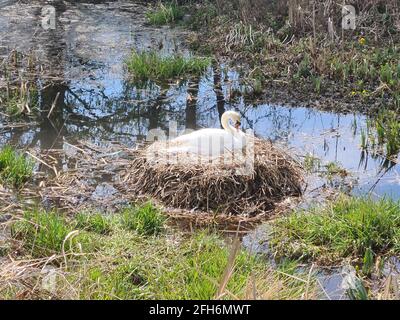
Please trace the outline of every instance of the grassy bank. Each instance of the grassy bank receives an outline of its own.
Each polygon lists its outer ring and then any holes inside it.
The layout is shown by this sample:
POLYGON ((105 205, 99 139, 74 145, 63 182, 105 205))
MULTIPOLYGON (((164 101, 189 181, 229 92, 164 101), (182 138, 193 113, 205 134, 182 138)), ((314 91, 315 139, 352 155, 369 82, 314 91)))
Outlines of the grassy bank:
POLYGON ((360 262, 366 259, 373 260, 380 256, 397 255, 400 251, 400 210, 399 203, 384 199, 377 201, 364 198, 348 198, 343 196, 334 202, 321 207, 315 207, 306 211, 297 211, 286 217, 279 218, 272 223, 273 233, 271 244, 276 256, 309 261, 314 261, 324 264, 332 264, 340 262, 346 258, 360 262))
POLYGON ((395 4, 379 1, 375 4, 356 1, 357 15, 362 16, 355 30, 345 30, 341 28, 341 8, 326 1, 320 0, 313 3, 305 1, 232 1, 223 5, 218 1, 198 1, 194 6, 187 1, 187 12, 191 13, 186 25, 197 32, 191 39, 191 45, 193 49, 203 53, 213 53, 221 57, 231 59, 234 63, 243 62, 250 67, 242 82, 254 90, 248 90, 247 98, 252 99, 262 96, 272 99, 292 100, 294 96, 298 102, 329 109, 344 110, 351 109, 366 112, 375 112, 383 103, 396 110, 400 104, 399 59, 400 51, 396 41, 399 37, 397 12, 395 4), (283 94, 278 98, 272 93, 274 89, 287 93, 288 97, 283 94), (379 34, 372 32, 372 24, 379 34), (341 98, 341 103, 336 102, 341 98))
POLYGON ((235 242, 224 240, 217 233, 210 231, 199 231, 189 234, 184 234, 168 226, 164 214, 158 209, 149 203, 141 206, 127 207, 118 214, 106 216, 96 213, 82 213, 75 216, 67 216, 55 211, 49 212, 42 210, 27 210, 23 216, 14 219, 11 225, 11 235, 13 245, 2 256, 13 255, 13 260, 3 264, 0 279, 0 298, 13 298, 20 297, 23 291, 25 298, 96 299, 235 299, 241 298, 290 299, 312 298, 316 296, 315 282, 306 275, 299 274, 294 277, 285 272, 273 270, 262 258, 246 252, 235 242), (45 263, 53 274, 52 288, 39 286, 47 281, 47 273, 39 272, 45 263))

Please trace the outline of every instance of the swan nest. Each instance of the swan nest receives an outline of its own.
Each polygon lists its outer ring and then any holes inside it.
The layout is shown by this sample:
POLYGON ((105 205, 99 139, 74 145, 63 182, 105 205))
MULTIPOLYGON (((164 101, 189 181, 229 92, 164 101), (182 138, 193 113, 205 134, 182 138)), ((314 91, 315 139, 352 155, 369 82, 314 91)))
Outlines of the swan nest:
POLYGON ((213 211, 219 213, 252 216, 268 212, 274 209, 275 205, 288 197, 302 195, 303 171, 299 162, 284 149, 273 144, 269 141, 254 138, 252 158, 245 155, 235 155, 205 159, 195 155, 181 155, 178 162, 175 156, 166 158, 162 151, 163 147, 162 142, 155 142, 160 145, 139 149, 131 165, 129 181, 125 181, 129 186, 130 191, 136 194, 152 198, 169 207, 191 210, 213 211), (149 150, 159 150, 158 154, 149 153, 149 150), (248 158, 252 159, 249 163, 248 158))

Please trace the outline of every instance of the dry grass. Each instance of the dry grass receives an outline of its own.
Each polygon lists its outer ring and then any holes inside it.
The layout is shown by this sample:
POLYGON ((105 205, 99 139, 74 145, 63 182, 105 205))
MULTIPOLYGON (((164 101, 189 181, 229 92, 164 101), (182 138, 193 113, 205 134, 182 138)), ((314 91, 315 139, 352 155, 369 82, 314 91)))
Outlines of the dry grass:
POLYGON ((102 247, 96 252, 81 253, 79 257, 72 255, 55 255, 38 259, 8 257, 0 261, 0 298, 6 299, 186 299, 315 299, 318 295, 315 279, 305 273, 294 276, 274 269, 258 258, 244 251, 236 239, 230 249, 217 235, 201 233, 192 234, 189 238, 183 238, 174 230, 173 242, 170 234, 157 238, 146 238, 130 232, 114 229, 111 236, 102 236, 102 247), (54 266, 54 260, 65 260, 65 264, 54 266))
POLYGON ((242 159, 231 161, 221 161, 221 158, 214 159, 209 162, 197 161, 164 161, 164 156, 149 159, 146 148, 138 151, 137 156, 128 171, 129 175, 125 181, 132 193, 145 195, 155 199, 167 206, 189 210, 196 209, 226 214, 238 214, 252 216, 272 210, 277 203, 290 196, 300 196, 302 192, 302 169, 299 163, 284 150, 267 141, 255 139, 254 148, 254 167, 248 167, 242 159), (244 170, 250 170, 249 174, 242 174, 244 170))

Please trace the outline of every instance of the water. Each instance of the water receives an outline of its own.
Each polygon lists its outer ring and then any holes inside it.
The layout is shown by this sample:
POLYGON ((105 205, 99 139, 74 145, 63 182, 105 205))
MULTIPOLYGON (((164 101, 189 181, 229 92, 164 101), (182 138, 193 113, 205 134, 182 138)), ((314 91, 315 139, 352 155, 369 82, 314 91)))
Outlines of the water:
POLYGON ((59 0, 52 3, 56 6, 57 19, 56 30, 44 30, 41 26, 40 10, 42 5, 38 2, 25 3, 8 1, 3 8, 0 20, 0 46, 3 57, 12 47, 25 52, 33 48, 50 69, 57 80, 42 92, 43 117, 29 126, 2 129, 0 139, 1 144, 10 143, 19 147, 64 148, 64 142, 72 142, 76 139, 86 139, 98 144, 108 141, 118 141, 130 146, 145 138, 149 130, 159 127, 167 131, 170 119, 177 121, 180 128, 219 127, 219 117, 226 109, 238 109, 242 115, 244 127, 254 129, 256 135, 276 141, 282 141, 304 153, 310 153, 321 158, 324 163, 335 161, 352 173, 352 181, 358 181, 353 191, 356 195, 372 191, 378 196, 386 195, 397 199, 400 193, 398 165, 388 169, 384 159, 363 154, 359 148, 361 127, 365 127, 365 117, 361 115, 348 115, 323 112, 313 109, 246 103, 243 98, 229 99, 230 92, 240 88, 239 73, 222 65, 216 72, 211 67, 205 76, 198 80, 185 81, 140 89, 134 86, 127 76, 123 63, 133 48, 140 50, 152 48, 167 54, 187 51, 182 44, 185 34, 183 30, 172 30, 165 27, 156 29, 146 25, 143 6, 123 1, 106 2, 97 1, 62 4, 59 0), (59 92, 56 108, 48 120, 45 115, 59 92), (187 98, 188 94, 195 98, 191 102, 187 98))
MULTIPOLYGON (((303 154, 310 153, 322 159, 323 163, 335 161, 350 172, 351 192, 357 195, 371 193, 377 197, 385 196, 398 199, 400 194, 400 167, 386 161, 382 158, 363 153, 359 147, 361 129, 366 127, 366 117, 362 115, 324 112, 309 108, 247 103, 243 97, 231 99, 231 93, 236 89, 241 89, 240 72, 223 65, 208 70, 202 78, 159 85, 153 84, 144 89, 136 87, 129 79, 123 64, 133 48, 140 50, 155 49, 166 55, 176 52, 189 54, 184 45, 185 31, 179 29, 155 28, 146 25, 143 6, 127 1, 89 1, 69 2, 53 1, 57 15, 56 30, 43 30, 40 15, 42 4, 36 1, 1 1, 0 32, 0 55, 6 56, 12 47, 22 51, 34 49, 50 71, 53 80, 51 85, 41 91, 41 101, 42 117, 23 126, 9 127, 4 116, 0 114, 0 146, 9 143, 17 147, 66 149, 68 144, 80 139, 101 145, 113 140, 131 146, 145 138, 149 130, 159 127, 166 131, 171 120, 177 121, 180 130, 186 128, 219 127, 219 118, 225 110, 236 109, 243 115, 243 128, 252 128, 257 136, 282 142, 294 148, 293 152, 303 154), (58 93, 59 95, 55 109, 48 120, 46 116, 58 93)), ((100 185, 97 191, 99 198, 110 188, 106 185, 100 185)), ((329 289, 338 279, 332 278, 325 287, 329 289)), ((309 187, 320 187, 323 181, 309 187)))

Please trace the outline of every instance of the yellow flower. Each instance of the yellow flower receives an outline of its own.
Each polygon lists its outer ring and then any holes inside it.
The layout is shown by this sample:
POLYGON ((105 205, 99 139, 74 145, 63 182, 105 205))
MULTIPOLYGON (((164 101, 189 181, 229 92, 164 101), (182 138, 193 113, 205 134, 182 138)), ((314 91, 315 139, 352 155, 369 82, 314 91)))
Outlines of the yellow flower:
POLYGON ((351 93, 352 96, 356 95, 356 93, 357 92, 353 91, 351 93))
POLYGON ((365 45, 366 43, 366 39, 362 37, 361 38, 360 37, 358 41, 360 45, 365 45))

